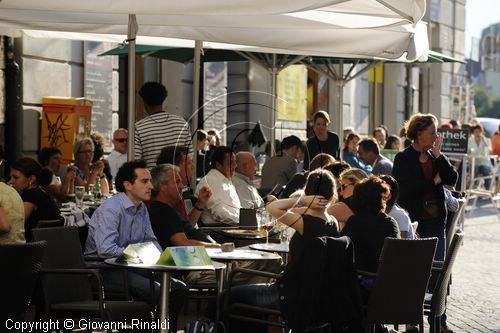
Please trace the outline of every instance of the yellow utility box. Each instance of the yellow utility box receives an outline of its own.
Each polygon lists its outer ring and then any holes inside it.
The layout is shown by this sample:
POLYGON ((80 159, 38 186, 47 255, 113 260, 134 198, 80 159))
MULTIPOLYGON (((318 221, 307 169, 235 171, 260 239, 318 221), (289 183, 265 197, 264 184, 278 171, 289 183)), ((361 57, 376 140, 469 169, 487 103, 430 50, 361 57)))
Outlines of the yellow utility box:
POLYGON ((82 98, 54 97, 44 97, 42 102, 43 108, 42 116, 40 148, 49 147, 58 147, 62 152, 62 163, 66 164, 74 160, 73 151, 73 146, 76 141, 85 137, 89 137, 91 132, 91 116, 93 103, 90 99, 82 98))

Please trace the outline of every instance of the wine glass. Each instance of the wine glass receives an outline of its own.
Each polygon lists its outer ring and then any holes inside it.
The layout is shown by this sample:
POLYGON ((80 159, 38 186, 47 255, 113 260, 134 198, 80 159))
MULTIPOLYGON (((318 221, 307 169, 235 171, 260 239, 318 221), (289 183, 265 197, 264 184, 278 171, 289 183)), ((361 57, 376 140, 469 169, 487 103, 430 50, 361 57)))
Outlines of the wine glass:
POLYGON ((274 225, 275 219, 273 219, 271 215, 266 211, 264 211, 262 215, 262 218, 260 226, 261 229, 264 230, 266 239, 266 247, 269 243, 268 241, 269 235, 269 231, 273 229, 274 225))
POLYGON ((75 185, 74 190, 76 205, 81 208, 83 205, 83 201, 85 193, 85 187, 83 186, 76 186, 75 185))

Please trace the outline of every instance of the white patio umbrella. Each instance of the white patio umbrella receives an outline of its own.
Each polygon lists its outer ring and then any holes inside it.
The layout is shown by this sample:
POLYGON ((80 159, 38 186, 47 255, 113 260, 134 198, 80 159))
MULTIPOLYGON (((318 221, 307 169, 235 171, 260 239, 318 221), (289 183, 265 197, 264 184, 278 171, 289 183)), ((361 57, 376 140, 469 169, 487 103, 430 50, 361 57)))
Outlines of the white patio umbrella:
MULTIPOLYGON (((234 1, 220 0, 205 2, 190 0, 175 2, 156 0, 144 0, 140 2, 129 0, 88 0, 81 2, 62 0, 2 0, 0 4, 0 33, 15 36, 22 29, 57 31, 65 33, 93 34, 94 41, 103 34, 120 36, 131 44, 129 49, 132 54, 137 35, 151 37, 166 37, 223 43, 231 43, 255 51, 305 56, 333 56, 359 58, 399 59, 405 61, 412 61, 425 54, 428 47, 425 27, 419 22, 425 12, 425 0, 320 0, 312 2, 308 0, 239 0, 236 7, 234 1)), ((129 90, 129 139, 133 141, 135 83, 133 73, 135 57, 131 56, 129 60, 130 71, 129 90)), ((272 70, 276 74, 278 65, 274 62, 272 70)))

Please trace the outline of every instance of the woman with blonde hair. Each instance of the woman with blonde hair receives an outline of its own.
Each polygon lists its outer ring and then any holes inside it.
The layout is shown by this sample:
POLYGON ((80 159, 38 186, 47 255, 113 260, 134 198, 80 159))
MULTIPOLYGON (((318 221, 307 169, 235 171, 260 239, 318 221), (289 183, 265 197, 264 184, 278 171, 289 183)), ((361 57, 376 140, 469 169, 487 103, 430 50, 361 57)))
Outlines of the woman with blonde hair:
MULTIPOLYGON (((436 250, 435 259, 443 261, 445 257, 446 234, 445 227, 447 213, 445 203, 444 185, 454 186, 459 176, 446 156, 441 153, 441 146, 443 139, 437 131, 438 120, 433 114, 418 114, 413 115, 405 124, 407 138, 411 141, 411 145, 395 156, 392 174, 400 186, 400 193, 398 204, 408 212, 412 221, 418 221, 417 233, 423 238, 438 237, 438 245, 436 250)), ((446 316, 442 315, 441 320, 442 331, 447 331, 446 316)), ((428 287, 433 287, 435 282, 432 278, 428 287)))
POLYGON ((328 214, 332 215, 338 221, 340 230, 342 230, 345 224, 350 217, 354 214, 351 208, 351 203, 354 186, 362 180, 368 177, 366 173, 360 169, 354 168, 346 170, 340 174, 340 179, 338 192, 339 194, 339 200, 334 204, 329 206, 327 210, 328 214))
POLYGON ((438 237, 439 241, 436 256, 436 260, 444 260, 445 254, 445 227, 446 215, 445 200, 443 185, 454 186, 459 176, 446 156, 441 153, 442 138, 437 131, 437 118, 431 114, 414 114, 405 125, 407 136, 413 143, 403 151, 396 155, 392 174, 398 183, 400 188, 398 204, 408 212, 412 221, 419 221, 417 232, 422 237, 438 237))
POLYGON ((99 178, 102 193, 105 194, 109 193, 109 185, 104 172, 105 165, 103 160, 99 160, 92 164, 95 146, 91 138, 85 138, 78 141, 74 144, 73 150, 75 159, 74 164, 78 168, 75 180, 75 186, 85 186, 85 190, 89 192, 90 186, 95 184, 99 178))

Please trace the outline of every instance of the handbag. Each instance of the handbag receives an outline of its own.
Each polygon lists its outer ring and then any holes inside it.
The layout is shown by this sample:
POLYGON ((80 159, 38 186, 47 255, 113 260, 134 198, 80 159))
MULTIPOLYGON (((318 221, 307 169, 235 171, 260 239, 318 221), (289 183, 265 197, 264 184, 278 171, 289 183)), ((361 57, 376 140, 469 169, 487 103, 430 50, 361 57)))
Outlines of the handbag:
POLYGON ((423 201, 423 210, 428 217, 431 218, 438 218, 440 215, 440 209, 437 200, 425 200, 427 201, 423 201))

